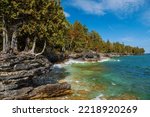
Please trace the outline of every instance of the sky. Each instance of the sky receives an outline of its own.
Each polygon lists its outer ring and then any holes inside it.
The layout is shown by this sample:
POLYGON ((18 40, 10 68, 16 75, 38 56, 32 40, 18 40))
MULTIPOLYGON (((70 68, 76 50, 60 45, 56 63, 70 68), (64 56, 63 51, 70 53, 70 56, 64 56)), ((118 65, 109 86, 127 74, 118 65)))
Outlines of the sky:
POLYGON ((64 12, 68 20, 72 23, 76 21, 78 21, 87 26, 89 30, 90 31, 94 30, 98 32, 104 40, 109 40, 112 42, 119 42, 123 43, 127 45, 142 47, 145 49, 146 53, 150 53, 150 0, 62 0, 62 5, 64 9, 64 12))

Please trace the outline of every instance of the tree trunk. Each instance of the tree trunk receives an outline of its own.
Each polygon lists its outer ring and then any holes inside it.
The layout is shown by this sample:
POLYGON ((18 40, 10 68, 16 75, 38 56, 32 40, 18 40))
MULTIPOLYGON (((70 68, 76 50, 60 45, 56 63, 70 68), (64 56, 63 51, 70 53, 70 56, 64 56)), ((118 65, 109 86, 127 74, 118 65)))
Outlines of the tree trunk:
POLYGON ((71 40, 69 44, 69 50, 72 51, 71 48, 72 50, 72 44, 74 39, 75 38, 71 37, 71 40))
POLYGON ((3 28, 3 53, 6 53, 6 33, 3 28))
POLYGON ((30 38, 27 38, 25 43, 26 45, 24 51, 28 52, 29 50, 29 48, 30 38))
POLYGON ((34 39, 32 48, 30 52, 31 52, 33 55, 35 50, 36 44, 36 42, 37 38, 35 37, 34 39))
POLYGON ((6 28, 6 34, 5 35, 6 39, 5 37, 6 41, 5 39, 6 43, 6 53, 8 53, 10 49, 10 46, 8 36, 8 30, 6 28))
POLYGON ((62 47, 61 51, 64 52, 65 52, 66 48, 65 50, 65 47, 62 47))
POLYGON ((10 49, 10 44, 9 37, 10 31, 8 29, 7 24, 5 20, 5 18, 3 15, 3 51, 4 53, 8 53, 10 49))
POLYGON ((18 52, 17 43, 17 30, 15 29, 12 35, 11 46, 12 51, 13 49, 13 52, 18 52))
POLYGON ((5 23, 4 16, 3 19, 3 23, 2 26, 3 24, 2 30, 3 28, 3 53, 6 53, 6 34, 5 23))

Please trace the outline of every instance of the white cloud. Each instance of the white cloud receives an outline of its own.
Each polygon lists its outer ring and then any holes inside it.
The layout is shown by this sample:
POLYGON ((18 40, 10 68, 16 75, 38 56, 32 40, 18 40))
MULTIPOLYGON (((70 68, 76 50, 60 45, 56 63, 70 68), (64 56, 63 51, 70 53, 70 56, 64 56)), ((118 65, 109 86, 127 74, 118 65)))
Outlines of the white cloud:
POLYGON ((64 13, 66 17, 70 17, 70 14, 66 12, 64 12, 64 13))
POLYGON ((124 12, 125 10, 125 12, 129 12, 137 10, 142 4, 143 6, 144 0, 104 0, 102 1, 105 6, 106 4, 106 9, 109 9, 113 11, 117 11, 120 10, 124 12))
POLYGON ((89 14, 102 15, 103 15, 108 11, 110 11, 116 13, 121 13, 126 14, 133 13, 133 12, 138 10, 145 2, 145 0, 67 0, 67 4, 68 4, 76 8, 80 9, 89 14))
POLYGON ((101 4, 101 2, 97 2, 96 0, 69 0, 68 3, 70 5, 74 7, 82 10, 86 12, 87 13, 92 14, 103 15, 104 14, 103 7, 101 4))

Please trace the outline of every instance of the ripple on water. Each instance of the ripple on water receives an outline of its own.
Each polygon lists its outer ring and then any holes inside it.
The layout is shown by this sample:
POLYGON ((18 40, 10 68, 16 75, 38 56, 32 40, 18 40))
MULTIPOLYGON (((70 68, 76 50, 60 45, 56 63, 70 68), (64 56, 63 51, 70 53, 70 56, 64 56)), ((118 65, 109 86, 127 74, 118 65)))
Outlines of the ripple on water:
POLYGON ((118 96, 110 96, 108 97, 106 96, 102 97, 108 100, 138 100, 139 99, 136 95, 125 93, 126 94, 122 94, 118 96))
POLYGON ((71 84, 72 86, 73 94, 68 97, 68 99, 98 99, 123 100, 146 99, 150 99, 150 70, 150 64, 149 59, 150 57, 142 56, 131 56, 127 57, 121 57, 116 59, 112 59, 107 62, 99 63, 73 64, 68 67, 67 68, 66 66, 67 72, 71 73, 69 75, 65 80, 71 84), (143 59, 144 57, 144 61, 143 63, 143 59))

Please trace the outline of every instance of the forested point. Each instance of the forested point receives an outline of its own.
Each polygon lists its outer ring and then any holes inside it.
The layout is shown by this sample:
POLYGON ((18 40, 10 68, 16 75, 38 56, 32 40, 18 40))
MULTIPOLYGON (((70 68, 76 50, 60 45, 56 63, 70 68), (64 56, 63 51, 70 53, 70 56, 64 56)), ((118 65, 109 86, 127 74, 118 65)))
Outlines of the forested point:
POLYGON ((45 53, 43 54, 60 53, 68 54, 73 53, 79 53, 91 51, 91 50, 100 53, 113 53, 125 55, 133 55, 142 54, 146 51, 142 48, 129 46, 122 43, 116 42, 104 41, 100 35, 100 34, 95 31, 89 31, 86 26, 77 21, 72 25, 65 17, 63 8, 61 7, 60 0, 1 0, 0 3, 0 45, 1 55, 9 53, 19 54, 17 53, 23 52, 28 54, 32 54, 36 56, 45 53))
POLYGON ((63 8, 61 6, 60 0, 0 0, 0 99, 6 100, 27 99, 33 100, 36 99, 51 99, 67 95, 71 95, 73 92, 71 88, 71 85, 66 82, 61 81, 66 77, 64 74, 65 69, 63 68, 54 69, 52 63, 56 62, 60 62, 70 58, 79 58, 86 61, 97 61, 105 57, 112 57, 109 55, 135 55, 144 53, 144 49, 137 47, 127 46, 122 43, 117 42, 113 43, 109 41, 104 41, 100 35, 100 34, 95 31, 89 31, 86 26, 77 21, 72 24, 66 19, 63 8))

